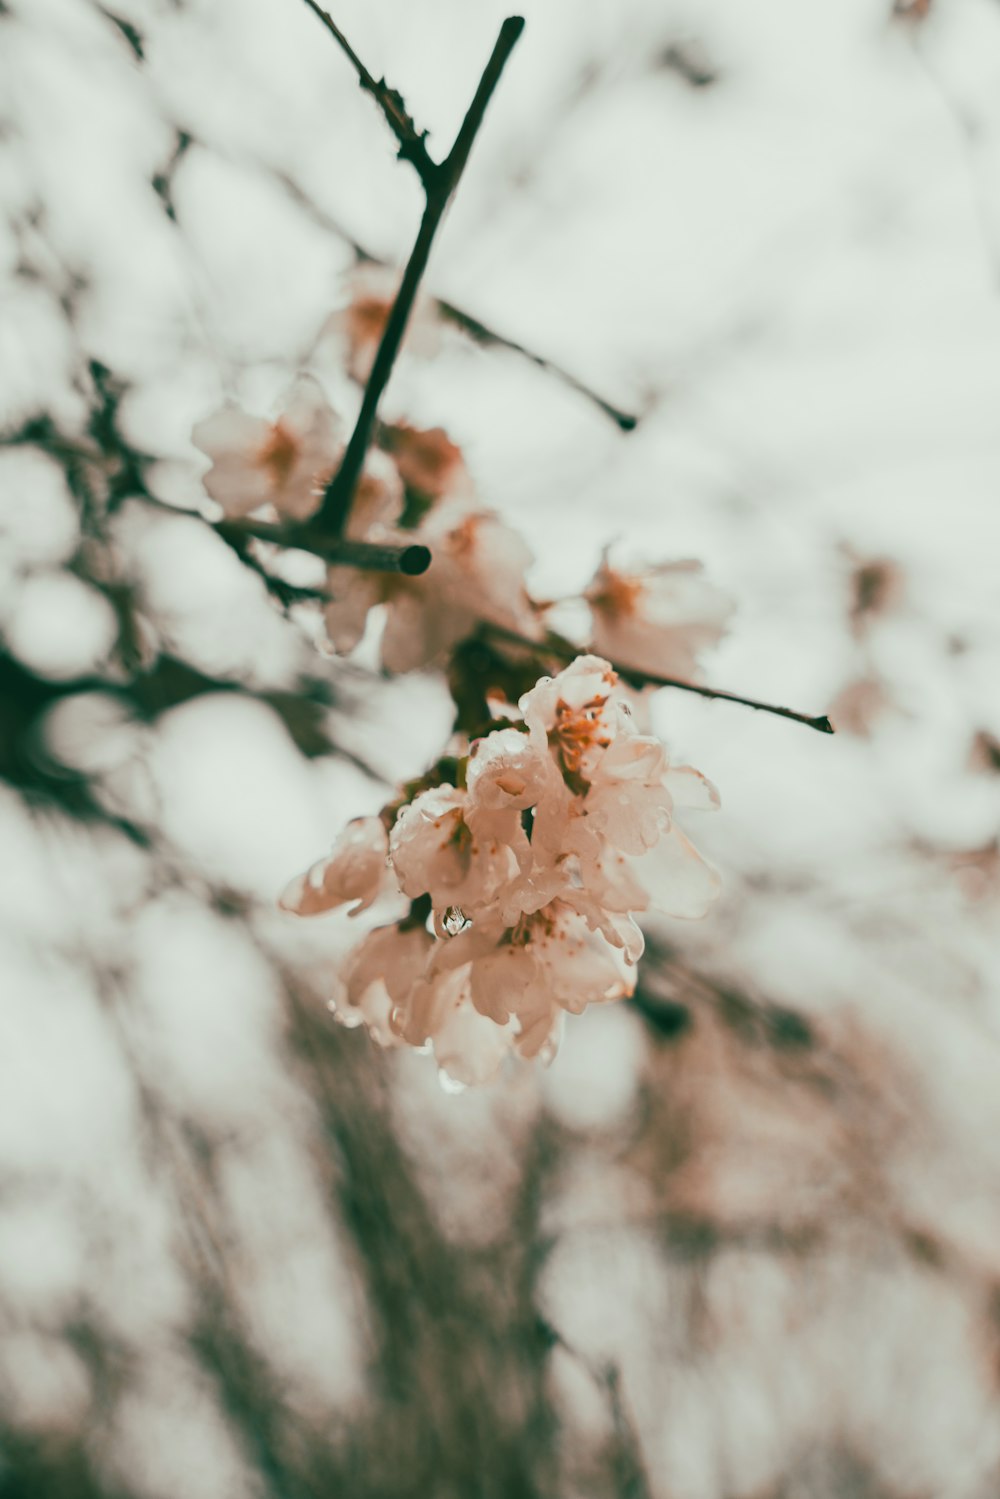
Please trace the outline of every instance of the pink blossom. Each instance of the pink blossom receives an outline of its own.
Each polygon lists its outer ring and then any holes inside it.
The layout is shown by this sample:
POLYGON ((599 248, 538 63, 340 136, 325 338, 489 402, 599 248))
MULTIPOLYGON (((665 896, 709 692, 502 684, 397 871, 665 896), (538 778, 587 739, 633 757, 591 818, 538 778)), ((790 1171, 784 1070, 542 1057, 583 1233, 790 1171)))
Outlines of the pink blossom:
POLYGON ((357 581, 354 570, 338 566, 328 570, 328 591, 332 598, 325 615, 329 637, 338 651, 353 649, 363 633, 369 609, 379 602, 388 607, 381 647, 382 663, 389 672, 400 673, 443 663, 456 644, 474 632, 481 622, 491 622, 536 638, 539 632, 537 616, 525 590, 524 575, 532 556, 519 536, 490 512, 470 511, 449 503, 432 511, 417 529, 392 534, 391 540, 428 545, 433 559, 427 573, 417 577, 371 573, 363 584, 357 581))
MULTIPOLYGON (((347 279, 348 299, 346 306, 328 319, 323 331, 339 336, 345 343, 347 369, 353 379, 360 383, 367 381, 398 290, 400 278, 398 272, 390 267, 368 262, 355 267, 347 279)), ((440 344, 440 326, 432 303, 425 297, 418 295, 409 319, 404 345, 410 353, 426 356, 434 353, 440 344)))
POLYGON ((308 871, 291 882, 279 900, 282 909, 304 916, 324 913, 354 902, 350 916, 369 908, 386 887, 390 874, 388 867, 388 836, 382 820, 376 816, 352 820, 338 837, 329 856, 313 865, 308 871))
POLYGON ((693 681, 698 675, 697 656, 702 650, 718 641, 724 633, 734 607, 728 595, 704 579, 702 565, 694 560, 663 563, 626 570, 613 569, 606 553, 585 595, 592 611, 593 649, 625 667, 657 675, 693 681))
POLYGON ((348 955, 341 973, 343 1000, 332 1007, 338 1020, 349 1027, 364 1023, 374 1039, 383 1046, 395 1044, 399 1036, 393 1025, 393 1017, 398 1007, 405 1005, 422 975, 433 943, 431 936, 422 926, 402 923, 374 928, 348 955))
POLYGON ((432 1048, 440 1066, 455 1083, 479 1082, 493 1075, 508 1053, 550 1059, 558 1045, 563 1015, 631 994, 644 941, 635 916, 653 911, 689 919, 704 915, 719 889, 719 876, 674 820, 676 809, 711 810, 719 804, 714 786, 691 766, 671 766, 662 742, 638 731, 610 664, 599 657, 581 656, 553 678, 543 678, 521 700, 525 727, 501 726, 473 743, 464 762, 464 784, 440 784, 420 791, 395 809, 388 841, 381 821, 368 818, 343 835, 329 860, 291 888, 284 905, 305 914, 356 900, 360 909, 382 891, 384 878, 413 902, 429 898, 434 936, 419 917, 369 933, 345 964, 343 1022, 364 1023, 382 1044, 432 1048))
POLYGON ((422 430, 403 423, 386 428, 381 440, 382 445, 391 455, 400 480, 408 492, 429 505, 446 498, 471 499, 472 489, 471 480, 460 449, 441 428, 422 430))
POLYGON ((591 930, 581 914, 563 901, 555 901, 507 929, 485 921, 443 944, 431 965, 451 969, 469 965, 469 992, 476 1011, 501 1026, 513 1021, 516 1033, 515 1048, 521 1056, 535 1056, 557 1043, 562 1010, 580 1014, 589 1004, 622 998, 634 989, 635 978, 622 954, 598 932, 591 930))
POLYGON ((430 547, 432 559, 428 572, 416 578, 390 578, 387 587, 388 617, 382 643, 382 662, 389 671, 398 673, 440 663, 457 643, 471 634, 484 621, 533 637, 539 634, 538 622, 525 588, 524 577, 533 557, 520 535, 489 511, 467 511, 462 505, 448 503, 434 508, 416 530, 406 533, 407 539, 430 547))
POLYGON ((483 827, 478 826, 466 792, 452 786, 440 786, 421 793, 399 812, 390 837, 390 856, 402 891, 412 899, 428 893, 438 913, 454 905, 469 913, 489 906, 505 883, 516 875, 519 865, 513 844, 525 838, 515 813, 502 826, 493 818, 483 827))
POLYGON ((192 442, 213 461, 202 482, 208 494, 220 505, 228 518, 241 518, 265 506, 272 506, 283 519, 302 521, 318 509, 325 484, 335 470, 340 456, 339 422, 316 382, 304 376, 295 384, 275 421, 252 415, 232 404, 199 423, 192 432, 192 442))

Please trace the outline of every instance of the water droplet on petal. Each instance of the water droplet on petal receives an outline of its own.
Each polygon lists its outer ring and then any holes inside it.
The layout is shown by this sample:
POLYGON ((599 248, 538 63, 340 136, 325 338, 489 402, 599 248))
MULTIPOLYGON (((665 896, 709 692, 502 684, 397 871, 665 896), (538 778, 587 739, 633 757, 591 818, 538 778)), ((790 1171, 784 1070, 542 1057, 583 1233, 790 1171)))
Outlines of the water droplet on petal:
POLYGON ((458 935, 471 923, 461 908, 457 906, 448 906, 441 916, 435 915, 435 929, 439 937, 449 938, 458 935))
POLYGON ((348 1029, 353 1029, 363 1025, 364 1017, 360 1011, 348 1005, 341 1005, 332 999, 327 1002, 327 1009, 338 1023, 348 1029))
POLYGON ((547 1068, 551 1065, 555 1058, 558 1050, 558 1042, 553 1038, 549 1038, 540 1049, 538 1055, 538 1060, 540 1065, 547 1068))
POLYGON ((455 1095, 462 1093, 466 1090, 466 1084, 454 1078, 442 1068, 438 1072, 438 1080, 442 1089, 446 1094, 455 1095))

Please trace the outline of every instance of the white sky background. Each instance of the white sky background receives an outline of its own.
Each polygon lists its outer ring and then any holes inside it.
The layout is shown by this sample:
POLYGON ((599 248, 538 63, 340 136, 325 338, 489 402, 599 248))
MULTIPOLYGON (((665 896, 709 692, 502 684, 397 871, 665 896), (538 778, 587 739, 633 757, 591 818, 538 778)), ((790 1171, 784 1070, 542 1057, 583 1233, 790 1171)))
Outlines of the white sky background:
MULTIPOLYGON (((825 737, 742 709, 663 692, 652 709, 658 730, 721 788, 723 811, 695 834, 726 876, 720 906, 698 929, 669 931, 697 960, 828 1027, 872 1092, 905 1121, 885 1146, 880 1191, 862 1201, 835 1184, 850 1142, 817 1129, 814 1155, 765 1088, 728 1091, 724 1065, 708 1046, 656 1071, 638 1021, 624 1013, 585 1016, 550 1076, 519 1076, 484 1098, 444 1099, 420 1058, 398 1072, 399 1119, 439 1170, 430 1183, 457 1238, 502 1233, 507 1157, 494 1149, 547 1107, 580 1139, 579 1162, 550 1211, 563 1234, 545 1285, 553 1321, 585 1351, 621 1358, 655 1493, 694 1498, 765 1491, 803 1446, 843 1437, 891 1488, 959 1496, 990 1492, 1000 1451, 1000 1403, 979 1347, 977 1287, 1000 1275, 1000 879, 953 867, 998 837, 1000 778, 969 762, 975 733, 1000 734, 1000 11, 992 0, 939 0, 925 25, 902 24, 871 0, 536 1, 433 253, 427 288, 564 366, 644 422, 625 437, 590 404, 513 355, 477 351, 450 333, 439 359, 402 361, 387 408, 460 441, 482 495, 529 536, 540 597, 581 588, 607 540, 644 561, 697 555, 740 604, 731 634, 706 665, 711 683, 821 713, 851 681, 875 673, 892 699, 869 738, 825 737), (841 1244, 806 1288, 752 1252, 726 1257, 704 1292, 726 1336, 697 1366, 679 1356, 678 1290, 641 1232, 618 1224, 638 1192, 618 1132, 644 1079, 698 1098, 685 1065, 703 1070, 716 1193, 706 1210, 752 1223, 790 1194, 805 1217, 885 1219, 940 1239, 961 1269, 953 1283, 841 1244), (850 638, 848 549, 894 559, 905 575, 902 600, 861 645, 850 638), (720 81, 698 90, 655 60, 680 43, 706 59, 720 81)), ((159 819, 179 858, 201 872, 185 889, 156 890, 149 862, 105 839, 32 825, 11 792, 0 793, 0 1282, 5 1305, 0 1384, 18 1422, 74 1426, 88 1409, 87 1369, 60 1338, 69 1309, 86 1302, 142 1356, 109 1435, 110 1467, 144 1496, 256 1492, 180 1341, 187 1295, 173 1244, 172 1207, 141 1142, 133 1055, 175 1107, 230 1143, 223 1170, 234 1232, 247 1247, 247 1313, 284 1379, 308 1409, 345 1412, 364 1392, 364 1322, 309 1159, 311 1119, 278 1053, 279 994, 259 949, 206 908, 201 874, 268 903, 352 815, 377 809, 384 794, 343 762, 304 762, 268 708, 219 696, 181 707, 147 732, 94 705, 67 707, 53 742, 102 772, 114 803, 159 819), (93 963, 128 974, 128 999, 115 1011, 90 975, 93 963)), ((0 188, 13 226, 37 202, 47 219, 30 244, 39 265, 86 274, 78 332, 88 351, 135 383, 124 413, 134 442, 163 456, 159 492, 182 507, 201 499, 190 427, 232 392, 266 410, 341 297, 350 250, 319 223, 324 213, 382 258, 405 258, 421 200, 378 115, 318 23, 297 0, 120 4, 147 41, 145 66, 83 0, 16 0, 0 26, 0 111, 17 130, 0 149, 0 188), (147 183, 169 158, 177 125, 195 138, 174 175, 175 228, 147 183), (295 181, 321 212, 297 208, 280 177, 295 181)), ((121 516, 121 540, 162 640, 206 669, 280 686, 313 652, 198 526, 133 508, 121 516)), ((0 629, 11 652, 56 681, 105 662, 114 637, 101 596, 62 569, 76 538, 61 478, 39 454, 0 453, 0 629)), ((364 60, 400 88, 437 154, 449 146, 505 11, 482 0, 344 0, 335 13, 364 60)), ((13 428, 41 403, 74 424, 73 348, 47 286, 14 277, 25 243, 0 226, 0 415, 13 428)), ((447 702, 431 683, 388 688, 373 727, 344 724, 392 779, 423 770, 448 732, 447 702)), ((576 1365, 552 1373, 582 1444, 600 1418, 576 1365)), ((307 938, 312 960, 327 963, 346 938, 335 920, 307 938)), ((266 940, 291 947, 278 917, 263 917, 266 940)), ((317 364, 334 394, 350 400, 331 363, 317 364)), ((812 1473, 800 1492, 822 1494, 836 1480, 812 1473)))

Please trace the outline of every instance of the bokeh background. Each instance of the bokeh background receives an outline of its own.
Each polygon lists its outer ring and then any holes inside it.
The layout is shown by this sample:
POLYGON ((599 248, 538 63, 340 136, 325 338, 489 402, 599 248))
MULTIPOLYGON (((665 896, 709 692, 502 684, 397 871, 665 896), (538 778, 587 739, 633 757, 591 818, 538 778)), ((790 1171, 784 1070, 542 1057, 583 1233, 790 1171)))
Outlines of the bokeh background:
MULTIPOLYGON (((1000 6, 989 0, 627 0, 527 0, 527 21, 433 255, 427 291, 643 418, 629 434, 556 373, 448 323, 434 359, 403 358, 385 409, 459 441, 482 497, 527 533, 539 596, 578 591, 609 540, 632 558, 698 557, 739 603, 731 634, 706 663, 711 683, 835 716, 837 737, 669 691, 651 702, 657 730, 721 788, 723 811, 690 829, 725 874, 725 893, 707 921, 655 928, 637 1000, 575 1018, 552 1070, 516 1067, 489 1090, 446 1095, 428 1058, 379 1053, 325 1009, 354 926, 340 915, 299 926, 273 902, 350 816, 373 811, 440 752, 450 722, 448 694, 433 677, 387 682, 319 651, 307 609, 287 613, 202 521, 162 511, 204 504, 190 428, 231 395, 262 411, 305 361, 349 409, 353 397, 319 328, 340 305, 359 253, 400 264, 420 214, 419 187, 331 39, 296 0, 6 0, 0 6, 0 1454, 2 1499, 311 1499, 315 1496, 643 1496, 682 1499, 987 1496, 1000 1480, 1000 6)), ((491 0, 339 0, 335 14, 370 67, 400 88, 438 153, 449 146, 505 11, 491 0)))

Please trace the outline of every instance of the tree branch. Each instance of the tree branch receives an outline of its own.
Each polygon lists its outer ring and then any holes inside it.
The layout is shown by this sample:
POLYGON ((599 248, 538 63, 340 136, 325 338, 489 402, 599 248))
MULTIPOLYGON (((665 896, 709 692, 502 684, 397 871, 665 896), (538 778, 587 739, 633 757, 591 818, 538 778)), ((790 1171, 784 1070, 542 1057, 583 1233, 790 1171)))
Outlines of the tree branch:
POLYGON ((333 36, 353 66, 358 76, 360 87, 373 96, 399 144, 399 157, 413 165, 427 191, 438 170, 438 164, 433 161, 426 148, 426 131, 418 131, 401 95, 387 84, 384 78, 376 80, 352 48, 346 37, 327 12, 314 0, 305 0, 306 4, 333 36))
POLYGON ((450 302, 437 298, 436 304, 442 316, 466 333, 472 340, 484 346, 506 349, 524 359, 558 380, 590 402, 624 432, 631 432, 639 425, 640 416, 615 406, 569 371, 550 359, 529 349, 517 341, 498 333, 470 314, 450 302))
MULTIPOLYGON (((566 386, 591 404, 626 433, 633 431, 642 419, 643 412, 630 412, 613 404, 557 361, 539 353, 501 332, 452 302, 432 295, 429 300, 440 317, 460 330, 473 342, 483 347, 505 350, 525 360, 566 386)), ((259 168, 301 210, 324 230, 334 234, 347 245, 359 263, 387 267, 390 263, 361 242, 346 226, 312 198, 291 175, 277 168, 263 166, 259 168)))
POLYGON ((425 572, 431 563, 430 549, 420 543, 403 546, 381 545, 320 533, 307 526, 299 528, 263 522, 241 521, 222 521, 211 524, 221 539, 230 544, 238 544, 250 537, 282 547, 309 551, 329 562, 351 566, 364 570, 417 576, 425 572))
MULTIPOLYGON (((611 665, 621 678, 634 686, 668 687, 693 693, 709 699, 728 701, 800 723, 819 732, 832 735, 836 730, 827 715, 813 716, 742 695, 689 682, 684 680, 641 671, 611 660, 611 665)), ((496 638, 531 649, 537 653, 548 653, 561 659, 572 660, 587 650, 550 632, 542 641, 535 641, 492 623, 483 623, 482 630, 496 638)))
POLYGON ((344 530, 376 421, 379 404, 397 357, 437 230, 460 179, 490 99, 506 63, 525 25, 522 17, 510 17, 505 20, 448 158, 435 168, 425 184, 426 204, 420 227, 372 367, 355 427, 338 471, 328 485, 313 528, 340 536, 344 530))

